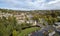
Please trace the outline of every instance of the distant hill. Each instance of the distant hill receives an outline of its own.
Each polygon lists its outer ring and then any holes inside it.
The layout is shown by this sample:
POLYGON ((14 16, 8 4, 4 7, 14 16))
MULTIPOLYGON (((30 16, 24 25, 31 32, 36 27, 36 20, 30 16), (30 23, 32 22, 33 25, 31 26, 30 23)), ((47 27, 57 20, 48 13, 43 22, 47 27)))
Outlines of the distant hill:
POLYGON ((19 12, 17 13, 24 12, 31 12, 29 13, 34 12, 44 12, 42 13, 47 12, 60 12, 60 10, 34 10, 26 11, 18 10, 6 9, 1 9, 0 7, 0 12, 3 12, 8 13, 6 12, 10 13, 19 12))

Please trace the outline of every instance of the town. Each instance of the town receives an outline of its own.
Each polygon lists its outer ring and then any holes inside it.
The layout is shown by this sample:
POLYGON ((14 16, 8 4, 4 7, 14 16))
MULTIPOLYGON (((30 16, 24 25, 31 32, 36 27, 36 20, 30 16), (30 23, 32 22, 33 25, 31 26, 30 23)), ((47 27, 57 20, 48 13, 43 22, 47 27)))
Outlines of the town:
POLYGON ((0 9, 0 29, 1 27, 0 32, 0 36, 60 36, 60 11, 58 10, 40 10, 26 11, 12 10, 4 9, 0 9))

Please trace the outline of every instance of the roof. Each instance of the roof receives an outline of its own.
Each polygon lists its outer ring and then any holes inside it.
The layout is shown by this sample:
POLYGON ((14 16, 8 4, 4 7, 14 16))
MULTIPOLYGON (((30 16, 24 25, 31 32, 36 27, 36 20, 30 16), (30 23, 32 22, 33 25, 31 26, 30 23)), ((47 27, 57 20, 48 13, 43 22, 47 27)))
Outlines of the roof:
POLYGON ((60 25, 60 22, 56 22, 54 23, 60 25))

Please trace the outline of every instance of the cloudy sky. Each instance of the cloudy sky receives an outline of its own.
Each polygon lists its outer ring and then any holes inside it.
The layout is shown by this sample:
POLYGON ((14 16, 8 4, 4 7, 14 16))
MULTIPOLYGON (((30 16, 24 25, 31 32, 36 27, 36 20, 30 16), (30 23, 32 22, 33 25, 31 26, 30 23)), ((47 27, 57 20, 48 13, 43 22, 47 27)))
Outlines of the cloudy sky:
POLYGON ((0 0, 0 8, 4 8, 13 9, 26 10, 47 10, 50 9, 48 10, 56 9, 60 9, 60 0, 0 0))

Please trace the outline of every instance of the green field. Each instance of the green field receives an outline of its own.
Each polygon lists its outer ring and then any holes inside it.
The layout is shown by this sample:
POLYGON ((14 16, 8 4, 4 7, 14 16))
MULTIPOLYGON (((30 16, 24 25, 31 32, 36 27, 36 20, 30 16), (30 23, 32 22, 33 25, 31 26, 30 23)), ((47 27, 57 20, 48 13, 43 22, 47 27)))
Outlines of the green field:
POLYGON ((31 27, 33 28, 28 28, 21 31, 21 33, 17 36, 28 36, 28 34, 37 30, 41 30, 40 29, 39 27, 31 27))

